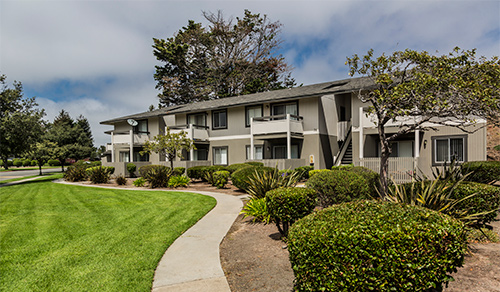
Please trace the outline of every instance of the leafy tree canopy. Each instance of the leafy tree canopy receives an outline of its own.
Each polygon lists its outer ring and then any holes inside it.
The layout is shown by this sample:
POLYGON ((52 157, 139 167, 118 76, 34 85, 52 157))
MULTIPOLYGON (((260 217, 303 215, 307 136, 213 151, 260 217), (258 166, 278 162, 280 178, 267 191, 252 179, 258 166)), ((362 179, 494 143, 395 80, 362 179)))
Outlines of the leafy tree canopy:
POLYGON ((193 139, 188 138, 186 132, 182 131, 178 133, 171 133, 169 128, 167 126, 167 130, 165 134, 160 134, 156 136, 150 141, 146 141, 140 154, 142 155, 146 153, 150 154, 152 152, 158 153, 162 156, 166 157, 170 161, 171 169, 173 169, 173 162, 176 156, 183 159, 182 152, 184 150, 189 151, 193 149, 196 149, 192 140, 193 139))
POLYGON ((19 157, 29 151, 32 146, 36 143, 41 136, 43 131, 43 124, 44 109, 37 109, 37 104, 34 97, 26 99, 23 95, 22 83, 14 81, 13 88, 8 87, 5 75, 0 75, 1 92, 0 93, 0 157, 4 162, 4 167, 8 169, 7 160, 10 157, 19 157))
POLYGON ((398 51, 390 55, 383 54, 378 57, 374 57, 373 50, 368 51, 367 55, 360 57, 356 55, 347 59, 346 65, 350 66, 350 76, 357 74, 371 78, 375 84, 372 89, 358 92, 361 100, 370 104, 368 112, 374 115, 380 140, 381 152, 381 168, 380 172, 384 189, 387 190, 387 179, 388 159, 391 152, 390 142, 405 134, 418 130, 427 130, 432 129, 433 125, 440 124, 455 127, 467 132, 476 129, 469 126, 476 123, 479 118, 485 118, 496 125, 500 125, 500 60, 496 56, 489 59, 482 57, 476 57, 476 50, 462 50, 458 47, 448 54, 442 55, 432 55, 424 51, 420 52, 408 49, 404 51, 398 51), (389 135, 385 134, 385 127, 389 121, 399 122, 399 128, 397 133, 389 135))
POLYGON ((167 106, 265 91, 293 87, 295 82, 290 73, 291 69, 282 56, 276 53, 281 43, 279 36, 281 26, 280 22, 271 22, 266 15, 254 14, 245 9, 243 18, 225 19, 221 11, 215 13, 202 13, 209 24, 207 28, 191 20, 174 36, 165 40, 154 38, 154 56, 165 65, 157 66, 154 77, 157 82, 156 88, 162 91, 159 95, 161 106, 167 106))

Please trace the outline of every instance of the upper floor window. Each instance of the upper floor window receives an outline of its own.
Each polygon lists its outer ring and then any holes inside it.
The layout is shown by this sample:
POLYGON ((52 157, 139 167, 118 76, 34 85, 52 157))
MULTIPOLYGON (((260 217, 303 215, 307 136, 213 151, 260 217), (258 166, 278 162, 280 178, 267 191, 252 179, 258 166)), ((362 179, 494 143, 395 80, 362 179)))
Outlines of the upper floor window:
POLYGON ((453 160, 457 162, 464 162, 466 159, 466 150, 465 152, 466 138, 463 136, 457 136, 455 137, 433 137, 433 153, 434 163, 449 163, 453 160))
POLYGON ((136 122, 138 123, 133 129, 135 134, 136 133, 142 133, 147 134, 148 132, 148 121, 146 120, 140 120, 136 122))
POLYGON ((193 124, 191 125, 197 126, 206 127, 206 113, 198 113, 194 114, 191 114, 187 115, 187 125, 193 124))
POLYGON ((276 104, 272 106, 272 115, 275 116, 282 116, 277 118, 278 119, 282 119, 286 118, 284 116, 288 114, 296 116, 298 115, 298 103, 296 102, 292 102, 290 103, 276 104))
POLYGON ((245 113, 246 119, 246 127, 248 127, 250 126, 251 118, 261 117, 263 116, 263 112, 262 105, 259 105, 255 106, 250 106, 246 107, 246 115, 245 113))
POLYGON ((219 110, 217 111, 213 111, 212 114, 212 119, 213 123, 212 128, 215 129, 226 129, 227 127, 227 111, 225 110, 219 110))

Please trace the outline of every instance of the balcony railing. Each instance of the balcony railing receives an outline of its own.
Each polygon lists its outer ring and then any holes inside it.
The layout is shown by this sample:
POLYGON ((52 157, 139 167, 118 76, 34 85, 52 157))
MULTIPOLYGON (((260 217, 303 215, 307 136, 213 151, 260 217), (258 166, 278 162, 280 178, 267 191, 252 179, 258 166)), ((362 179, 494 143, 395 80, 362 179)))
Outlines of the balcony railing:
POLYGON ((145 143, 146 141, 150 139, 150 134, 148 133, 136 133, 129 131, 125 131, 121 132, 113 132, 112 140, 112 144, 129 144, 131 143, 137 145, 137 144, 141 145, 145 143))
POLYGON ((253 118, 251 128, 252 126, 252 132, 254 135, 269 134, 285 133, 289 132, 303 134, 303 122, 302 124, 303 117, 294 115, 276 115, 274 116, 268 116, 253 118))
POLYGON ((346 138, 348 134, 351 127, 351 122, 349 121, 341 121, 337 123, 337 141, 344 141, 346 138))
POLYGON ((173 133, 179 133, 183 131, 187 133, 188 137, 189 138, 193 140, 208 140, 209 136, 208 132, 208 128, 209 127, 190 124, 191 125, 182 125, 170 126, 170 132, 173 133))

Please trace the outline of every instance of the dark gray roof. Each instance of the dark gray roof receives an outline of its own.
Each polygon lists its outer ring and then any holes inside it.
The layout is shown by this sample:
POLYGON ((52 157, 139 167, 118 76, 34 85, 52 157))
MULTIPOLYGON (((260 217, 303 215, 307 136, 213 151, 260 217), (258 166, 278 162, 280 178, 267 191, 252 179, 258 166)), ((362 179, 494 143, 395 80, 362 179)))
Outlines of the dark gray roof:
POLYGON ((238 106, 257 104, 272 101, 274 102, 287 100, 304 98, 314 96, 320 96, 328 94, 335 94, 350 92, 368 88, 374 85, 373 81, 369 78, 365 77, 353 78, 316 84, 285 89, 237 96, 182 105, 179 105, 117 118, 100 122, 103 124, 112 124, 130 119, 142 119, 150 117, 181 113, 194 112, 238 106))

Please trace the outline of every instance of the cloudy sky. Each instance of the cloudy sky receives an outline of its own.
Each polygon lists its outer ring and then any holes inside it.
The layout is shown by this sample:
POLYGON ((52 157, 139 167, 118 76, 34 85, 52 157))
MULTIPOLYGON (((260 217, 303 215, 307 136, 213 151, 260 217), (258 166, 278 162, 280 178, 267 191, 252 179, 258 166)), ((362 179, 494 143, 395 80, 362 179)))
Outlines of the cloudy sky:
POLYGON ((293 78, 304 85, 347 78, 348 67, 344 65, 347 56, 364 53, 372 47, 376 54, 387 53, 408 48, 446 54, 456 46, 466 49, 477 48, 478 54, 489 57, 500 54, 500 1, 333 1, 292 1, 288 0, 244 1, 235 0, 219 1, 178 1, 164 0, 106 1, 88 0, 80 1, 0 0, 0 74, 6 74, 10 84, 15 80, 23 82, 25 95, 34 96, 47 113, 46 120, 52 120, 62 108, 76 118, 82 113, 91 123, 96 147, 110 141, 110 137, 102 133, 112 127, 99 125, 100 121, 120 116, 146 111, 151 104, 156 106, 158 102, 153 75, 157 62, 152 53, 152 38, 169 38, 191 19, 203 23, 202 11, 216 12, 221 9, 226 17, 242 16, 245 8, 255 13, 267 14, 269 19, 282 22, 283 56, 294 67, 293 78))

